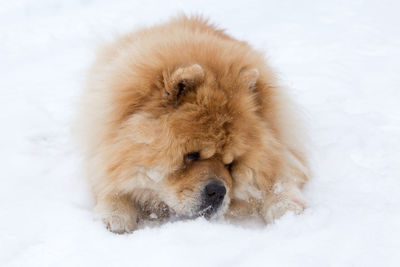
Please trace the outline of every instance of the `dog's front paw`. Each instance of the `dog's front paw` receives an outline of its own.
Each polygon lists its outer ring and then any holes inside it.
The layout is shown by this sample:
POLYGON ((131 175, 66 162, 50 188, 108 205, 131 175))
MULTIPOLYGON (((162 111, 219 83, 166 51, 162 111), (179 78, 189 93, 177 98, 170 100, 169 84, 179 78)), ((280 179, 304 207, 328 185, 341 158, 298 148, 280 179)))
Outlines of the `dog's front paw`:
POLYGON ((283 200, 277 201, 277 202, 273 204, 266 210, 264 218, 267 223, 272 223, 277 219, 278 219, 288 212, 292 212, 297 215, 302 213, 304 210, 306 206, 304 202, 302 201, 285 199, 283 200))
POLYGON ((131 216, 127 214, 117 214, 113 213, 115 214, 111 214, 103 215, 102 218, 101 218, 107 229, 112 232, 120 234, 127 233, 131 232, 135 230, 137 226, 136 219, 131 216))
POLYGON ((297 215, 302 213, 306 207, 306 203, 304 199, 301 194, 300 190, 297 188, 290 188, 284 191, 272 196, 265 202, 263 216, 267 224, 268 223, 273 223, 277 219, 278 219, 284 215, 288 212, 292 212, 297 215))
POLYGON ((129 198, 115 198, 111 200, 104 198, 103 201, 98 202, 95 209, 96 218, 102 220, 108 230, 115 233, 121 234, 130 232, 134 231, 137 227, 137 212, 135 207, 129 198))

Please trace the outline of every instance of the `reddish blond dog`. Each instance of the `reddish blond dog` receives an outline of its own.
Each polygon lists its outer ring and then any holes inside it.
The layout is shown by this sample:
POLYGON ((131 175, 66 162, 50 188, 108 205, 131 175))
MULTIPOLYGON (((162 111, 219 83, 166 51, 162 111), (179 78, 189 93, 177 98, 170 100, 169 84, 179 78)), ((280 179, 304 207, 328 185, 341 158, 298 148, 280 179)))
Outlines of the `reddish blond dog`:
POLYGON ((164 218, 172 215, 189 218, 199 216, 212 217, 245 218, 251 216, 260 216, 267 224, 289 211, 299 214, 306 206, 300 191, 309 174, 303 146, 304 139, 299 130, 297 111, 277 83, 274 73, 266 63, 262 54, 254 50, 245 42, 236 40, 198 16, 190 18, 182 16, 160 25, 139 30, 123 37, 102 49, 90 72, 79 115, 80 146, 84 148, 87 172, 97 201, 95 209, 110 231, 120 233, 134 231, 139 221, 150 214, 152 218, 164 218))

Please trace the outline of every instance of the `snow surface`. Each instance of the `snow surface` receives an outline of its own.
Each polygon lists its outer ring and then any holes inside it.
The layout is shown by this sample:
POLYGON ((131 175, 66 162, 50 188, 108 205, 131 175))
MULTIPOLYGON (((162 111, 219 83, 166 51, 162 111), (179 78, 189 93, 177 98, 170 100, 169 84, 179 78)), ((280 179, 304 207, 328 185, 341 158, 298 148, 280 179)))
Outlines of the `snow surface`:
POLYGON ((0 266, 311 266, 400 266, 400 25, 398 1, 214 1, 110 1, 72 0, 66 1, 38 0, 4 1, 0 1, 0 122, 0 157, 1 167, 0 190, 0 266), (171 223, 139 230, 129 235, 117 235, 107 232, 100 222, 94 220, 92 212, 93 200, 88 187, 79 170, 79 158, 74 150, 70 136, 70 126, 86 69, 93 58, 96 44, 139 26, 148 25, 164 20, 180 11, 205 14, 238 38, 247 40, 257 48, 266 51, 269 59, 279 72, 283 84, 291 88, 291 94, 306 111, 311 135, 314 178, 304 190, 310 206, 303 215, 296 217, 289 214, 273 225, 262 227, 251 225, 232 225, 225 222, 209 222, 203 219, 171 223))

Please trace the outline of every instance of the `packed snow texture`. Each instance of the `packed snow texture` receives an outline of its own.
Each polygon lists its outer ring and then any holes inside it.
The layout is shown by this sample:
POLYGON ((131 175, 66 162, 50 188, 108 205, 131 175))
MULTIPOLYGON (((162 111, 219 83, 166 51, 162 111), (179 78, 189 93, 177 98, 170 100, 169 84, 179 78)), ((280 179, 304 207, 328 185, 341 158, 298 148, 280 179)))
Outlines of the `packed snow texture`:
POLYGON ((0 116, 1 120, 0 145, 1 178, 0 183, 0 266, 296 266, 400 266, 400 25, 398 1, 225 1, 111 1, 71 0, 67 1, 39 0, 4 1, 0 5, 0 116), (253 224, 233 225, 226 222, 211 222, 201 219, 168 223, 162 226, 148 227, 126 235, 118 235, 108 232, 99 221, 94 220, 92 210, 94 202, 87 184, 80 170, 79 156, 71 140, 71 123, 87 69, 99 44, 134 28, 164 21, 179 12, 204 14, 229 33, 263 51, 270 62, 278 71, 281 82, 304 110, 308 123, 314 177, 303 191, 310 206, 302 216, 287 215, 273 225, 262 227, 253 224))

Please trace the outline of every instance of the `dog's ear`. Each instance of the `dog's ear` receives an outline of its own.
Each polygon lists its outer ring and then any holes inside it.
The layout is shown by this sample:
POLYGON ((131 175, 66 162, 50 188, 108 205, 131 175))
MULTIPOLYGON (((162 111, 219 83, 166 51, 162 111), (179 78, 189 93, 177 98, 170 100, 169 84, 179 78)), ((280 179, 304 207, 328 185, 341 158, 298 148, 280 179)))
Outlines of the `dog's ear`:
POLYGON ((240 74, 241 79, 243 82, 243 83, 247 84, 249 91, 252 92, 255 90, 258 77, 259 77, 259 73, 258 69, 254 68, 253 69, 249 69, 243 70, 240 74))
POLYGON ((164 85, 166 97, 169 100, 176 102, 185 94, 203 82, 204 78, 204 71, 202 67, 198 64, 192 64, 192 65, 180 67, 171 73, 164 71, 163 74, 164 85))

